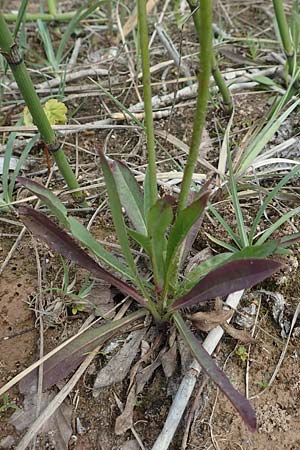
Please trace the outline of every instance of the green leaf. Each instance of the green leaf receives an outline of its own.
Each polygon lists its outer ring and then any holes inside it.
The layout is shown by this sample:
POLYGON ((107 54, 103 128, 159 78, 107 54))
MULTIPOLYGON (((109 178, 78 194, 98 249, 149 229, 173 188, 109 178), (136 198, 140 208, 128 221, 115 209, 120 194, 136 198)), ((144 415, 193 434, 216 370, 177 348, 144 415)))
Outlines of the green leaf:
POLYGON ((65 104, 55 99, 50 99, 45 103, 44 108, 43 108, 48 119, 51 125, 61 124, 65 124, 67 122, 67 118, 66 113, 67 115, 68 110, 65 104))
POLYGON ((298 207, 294 209, 285 214, 281 217, 266 230, 264 232, 258 240, 257 240, 255 245, 260 245, 264 243, 280 226, 286 222, 291 218, 296 215, 300 213, 300 207, 298 207))
POLYGON ((280 87, 270 78, 262 75, 252 76, 251 80, 267 86, 273 86, 280 87))
POLYGON ((114 177, 118 191, 120 200, 122 205, 125 209, 128 216, 138 233, 146 235, 147 231, 145 222, 144 211, 144 203, 143 194, 137 181, 127 166, 120 161, 107 159, 109 165, 110 165, 112 174, 114 177))
POLYGON ((203 369, 210 378, 221 390, 231 402, 250 429, 254 431, 256 428, 256 420, 255 413, 249 401, 233 387, 223 371, 218 367, 213 359, 193 334, 188 327, 180 315, 179 313, 173 315, 174 322, 182 338, 189 348, 203 369))
POLYGON ((72 235, 86 247, 96 256, 118 272, 122 274, 128 279, 132 280, 134 277, 127 267, 123 264, 113 255, 109 252, 99 243, 96 240, 86 228, 76 219, 70 216, 68 219, 69 228, 72 235))
POLYGON ((206 232, 205 233, 205 234, 211 241, 220 246, 234 253, 234 252, 239 251, 239 248, 237 247, 235 247, 217 238, 206 232))
POLYGON ((206 275, 212 270, 220 266, 226 262, 231 258, 232 254, 233 253, 229 252, 218 254, 213 256, 200 264, 194 269, 188 273, 184 281, 179 287, 180 295, 185 295, 183 294, 189 291, 206 275))
POLYGON ((143 248, 149 257, 151 257, 151 248, 150 241, 148 237, 141 234, 136 231, 129 228, 127 228, 127 233, 143 248))
POLYGON ((67 210, 60 200, 49 190, 38 183, 24 177, 18 176, 17 180, 20 184, 33 193, 45 204, 47 205, 49 209, 57 218, 61 224, 67 228, 69 227, 68 222, 67 214, 67 210))
POLYGON ((179 212, 174 224, 171 229, 168 241, 166 262, 167 268, 175 256, 180 246, 186 237, 190 229, 203 213, 207 203, 210 194, 206 192, 199 198, 192 203, 183 210, 179 212))
POLYGON ((165 256, 167 244, 166 235, 167 228, 172 222, 173 218, 172 203, 173 199, 169 196, 163 198, 158 200, 150 209, 148 214, 147 223, 148 235, 151 251, 151 259, 155 283, 160 288, 162 287, 165 273, 165 256))
POLYGON ((112 174, 111 168, 107 161, 105 156, 100 150, 99 152, 101 160, 101 165, 103 172, 105 180, 108 195, 109 199, 109 203, 115 228, 117 236, 123 252, 124 256, 131 271, 134 277, 135 282, 140 288, 144 296, 149 297, 145 289, 143 282, 140 278, 134 259, 131 252, 125 224, 122 211, 122 208, 115 180, 112 174))
POLYGON ((239 238, 234 232, 233 230, 227 223, 224 219, 214 207, 210 204, 208 204, 208 209, 212 212, 215 217, 219 222, 222 226, 226 232, 232 239, 239 248, 241 248, 241 242, 239 238))

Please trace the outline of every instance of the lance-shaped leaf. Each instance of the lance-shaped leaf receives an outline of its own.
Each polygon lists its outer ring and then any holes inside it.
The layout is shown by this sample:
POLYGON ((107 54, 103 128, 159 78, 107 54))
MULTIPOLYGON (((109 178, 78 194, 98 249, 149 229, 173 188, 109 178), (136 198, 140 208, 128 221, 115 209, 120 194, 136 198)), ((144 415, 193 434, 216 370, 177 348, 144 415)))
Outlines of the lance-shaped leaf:
POLYGON ((55 216, 63 226, 69 230, 73 236, 75 238, 97 256, 101 260, 125 276, 129 279, 134 278, 127 267, 123 264, 112 254, 105 249, 78 220, 73 217, 68 216, 68 211, 59 199, 49 190, 43 186, 33 181, 23 177, 18 177, 18 182, 36 195, 41 201, 47 205, 49 209, 55 216))
POLYGON ((137 231, 141 234, 146 235, 147 232, 144 215, 144 200, 142 191, 134 176, 126 165, 117 160, 106 159, 111 169, 111 172, 115 180, 116 185, 121 203, 125 210, 127 215, 137 231))
POLYGON ((163 283, 165 270, 165 254, 167 245, 166 232, 173 219, 173 215, 172 206, 173 198, 169 196, 166 196, 156 201, 156 202, 150 209, 148 214, 147 221, 148 236, 150 244, 150 255, 152 264, 154 277, 156 286, 161 288, 163 283))
POLYGON ((209 192, 205 192, 200 197, 179 213, 171 229, 168 240, 166 256, 166 270, 164 282, 164 287, 166 291, 171 281, 172 275, 177 277, 178 270, 176 268, 180 262, 180 256, 178 253, 182 244, 193 226, 199 219, 202 220, 201 216, 202 216, 210 194, 209 192))
POLYGON ((79 265, 89 271, 95 276, 104 280, 118 288, 122 292, 132 297, 142 305, 147 307, 147 304, 145 300, 135 289, 113 275, 103 268, 95 261, 78 245, 74 239, 50 220, 43 214, 33 209, 25 207, 21 207, 19 210, 20 218, 27 228, 32 232, 34 236, 40 239, 48 245, 53 250, 57 252, 66 258, 79 265))
POLYGON ((171 229, 168 241, 166 261, 166 265, 168 266, 182 243, 186 237, 191 228, 197 221, 203 213, 208 200, 210 194, 206 192, 182 211, 178 215, 176 219, 174 224, 171 229))
POLYGON ((174 313, 173 318, 176 326, 179 331, 181 336, 205 372, 227 397, 231 402, 245 422, 253 432, 256 428, 256 418, 255 413, 249 401, 233 387, 223 371, 217 366, 213 359, 196 338, 190 330, 182 318, 178 313, 174 313))
POLYGON ((219 297, 223 297, 231 293, 244 289, 249 288, 269 277, 282 266, 279 262, 265 259, 242 259, 226 263, 222 266, 212 271, 201 280, 193 289, 183 296, 177 299, 173 304, 173 310, 185 307, 195 305, 199 303, 219 297))
POLYGON ((194 269, 188 273, 182 285, 183 286, 178 289, 182 290, 183 287, 184 292, 193 288, 193 286, 197 283, 206 275, 211 271, 229 262, 242 259, 265 258, 271 255, 276 253, 279 245, 279 241, 270 241, 260 246, 248 246, 243 249, 232 254, 228 252, 216 255, 201 263, 194 269))
POLYGON ((115 180, 112 173, 111 167, 108 162, 106 157, 100 150, 99 153, 101 160, 101 165, 103 172, 108 195, 109 199, 109 204, 111 211, 115 229, 120 244, 125 258, 130 269, 134 275, 135 282, 140 288, 144 295, 147 295, 143 284, 138 273, 137 267, 133 258, 130 247, 123 215, 122 208, 116 184, 115 180))
MULTIPOLYGON (((43 363, 43 390, 49 388, 69 375, 80 364, 87 354, 99 345, 104 344, 106 341, 117 333, 124 332, 129 325, 143 317, 148 313, 144 308, 123 318, 106 324, 98 328, 90 328, 76 337, 43 363)), ((37 368, 21 381, 20 386, 22 392, 29 392, 32 385, 36 383, 37 377, 37 368)))
MULTIPOLYGON (((181 258, 181 263, 184 262, 192 247, 198 234, 201 227, 204 216, 205 207, 199 217, 190 229, 187 234, 185 240, 181 258)), ((200 198, 205 194, 211 194, 210 187, 212 182, 212 178, 209 178, 202 187, 199 192, 191 191, 188 200, 188 206, 195 201, 200 198)))

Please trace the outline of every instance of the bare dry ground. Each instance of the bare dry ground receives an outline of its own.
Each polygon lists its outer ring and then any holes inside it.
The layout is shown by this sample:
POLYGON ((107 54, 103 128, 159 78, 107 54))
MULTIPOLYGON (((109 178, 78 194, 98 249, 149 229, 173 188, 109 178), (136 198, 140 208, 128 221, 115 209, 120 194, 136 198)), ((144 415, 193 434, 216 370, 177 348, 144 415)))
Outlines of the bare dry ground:
MULTIPOLYGON (((258 418, 258 430, 254 435, 247 430, 226 399, 209 383, 202 389, 203 378, 199 379, 195 393, 201 389, 197 399, 195 416, 188 434, 186 425, 193 399, 171 445, 172 450, 188 449, 247 450, 299 450, 300 444, 299 317, 289 341, 274 317, 272 296, 253 289, 252 295, 246 295, 240 308, 243 315, 249 306, 255 311, 251 328, 255 344, 245 345, 228 336, 223 339, 216 352, 216 359, 236 387, 252 399, 258 418), (287 348, 281 365, 276 370, 282 351, 287 348), (267 385, 275 372, 272 386, 267 385)), ((42 335, 44 355, 78 330, 90 314, 84 310, 72 315, 72 301, 53 289, 61 287, 63 276, 61 261, 41 244, 33 242, 28 233, 24 234, 6 265, 6 260, 22 228, 15 213, 0 214, 0 263, 3 270, 0 279, 0 379, 2 385, 37 359, 40 352, 42 335)), ((58 444, 51 428, 39 436, 35 446, 38 450, 64 448, 76 450, 132 450, 140 448, 135 436, 129 431, 122 435, 115 435, 115 421, 120 412, 115 396, 125 404, 129 380, 103 388, 97 400, 91 393, 98 370, 110 359, 108 355, 99 354, 70 395, 66 409, 67 431, 71 436, 68 445, 58 444)), ((252 1, 245 4, 230 0, 215 2, 215 23, 236 40, 219 37, 219 57, 222 71, 235 77, 252 66, 258 70, 276 67, 281 50, 274 42, 271 1, 252 1)), ((105 149, 109 155, 123 158, 137 174, 145 173, 145 139, 141 128, 126 121, 113 121, 123 128, 106 129, 92 128, 66 136, 65 149, 89 198, 90 208, 79 217, 86 226, 106 197, 98 164, 96 148, 105 149)), ((86 21, 71 37, 70 48, 81 38, 78 60, 70 73, 86 69, 106 69, 107 76, 92 76, 128 107, 137 103, 141 94, 141 80, 128 81, 135 55, 132 33, 125 37, 127 45, 115 44, 117 29, 113 29, 113 37, 109 36, 107 24, 97 26, 97 22, 86 21)), ((157 135, 161 146, 158 152, 158 171, 165 174, 160 187, 161 192, 178 190, 179 182, 173 183, 173 171, 180 171, 186 157, 183 144, 190 140, 195 97, 167 104, 171 111, 164 118, 161 107, 155 121, 155 130, 178 138, 181 144, 157 135)), ((160 365, 136 400, 133 419, 134 429, 146 449, 150 449, 161 430, 182 375, 179 355, 177 355, 177 368, 173 377, 166 379, 160 365)), ((69 109, 70 124, 89 124, 120 112, 111 98, 101 92, 90 79, 90 75, 67 83, 63 98, 69 109)), ((270 92, 246 85, 233 93, 235 113, 231 134, 234 152, 243 146, 247 133, 260 124, 269 108, 270 92)), ((290 324, 299 301, 300 283, 296 250, 285 271, 262 286, 263 290, 279 293, 285 301, 284 320, 290 324)), ((151 49, 152 65, 156 67, 152 77, 154 94, 164 95, 178 90, 187 85, 174 65, 159 66, 170 58, 157 36, 151 49)), ((217 168, 220 145, 229 118, 218 95, 212 93, 208 116, 205 158, 217 168)), ((163 23, 177 49, 185 56, 195 81, 194 70, 197 66, 196 37, 188 24, 181 34, 169 5, 163 23)), ((15 407, 24 408, 24 396, 14 387, 9 393, 10 405, 2 410, 0 401, 0 448, 15 449, 25 431, 16 429, 10 421, 15 407)), ((32 74, 38 84, 45 80, 45 55, 34 24, 28 26, 27 40, 32 50, 25 51, 29 66, 38 70, 32 74)), ((118 250, 109 212, 105 202, 93 219, 91 230, 96 238, 107 243, 114 252, 118 250)), ((15 125, 23 110, 17 91, 4 90, 2 94, 1 126, 15 125)), ((30 157, 30 163, 23 174, 43 183, 49 178, 44 153, 36 147, 30 157)), ((288 187, 295 197, 279 199, 269 217, 271 221, 282 212, 299 204, 299 183, 297 179, 288 187)), ((298 117, 295 113, 283 126, 270 145, 274 145, 298 136, 300 126, 298 117)), ((223 192, 217 200, 220 210, 234 227, 235 221, 227 194, 223 192)), ((243 205, 247 221, 250 225, 260 200, 250 196, 245 199, 243 205)), ((216 237, 227 240, 224 230, 209 217, 204 222, 204 231, 213 232, 216 237)), ((193 255, 205 247, 219 249, 202 233, 197 240, 193 255)), ((49 27, 55 48, 59 42, 64 25, 51 23, 49 27)), ((149 16, 152 32, 154 23, 162 12, 165 2, 158 2, 149 16)), ((55 191, 63 188, 62 179, 55 170, 48 186, 55 191)), ((299 222, 297 217, 291 224, 285 226, 282 233, 296 232, 299 222)), ((60 3, 63 10, 69 10, 82 5, 73 1, 60 3)), ((13 197, 21 201, 28 195, 17 186, 13 197)), ((77 293, 85 275, 79 270, 74 289, 77 293)), ((260 182, 264 188, 272 187, 275 181, 270 176, 260 182)), ((20 2, 4 3, 5 10, 18 9, 20 2)), ((60 196, 70 208, 74 207, 70 194, 60 196)), ((157 349, 148 363, 152 364, 159 355, 157 349)), ((197 172, 205 175, 207 170, 199 164, 197 172)), ((8 132, 2 132, 1 143, 6 143, 8 132)), ((28 7, 37 12, 37 6, 32 1, 28 7)), ((297 158, 298 142, 291 156, 297 158)), ((127 6, 132 10, 133 1, 126 1, 127 6)), ((40 95, 45 96, 49 94, 46 88, 40 95)), ((27 414, 34 415, 34 406, 27 414)), ((72 278, 76 271, 71 267, 72 278)), ((198 333, 200 339, 206 333, 198 333)), ((61 383, 53 391, 61 389, 61 383)), ((282 83, 280 76, 275 81, 282 83)))

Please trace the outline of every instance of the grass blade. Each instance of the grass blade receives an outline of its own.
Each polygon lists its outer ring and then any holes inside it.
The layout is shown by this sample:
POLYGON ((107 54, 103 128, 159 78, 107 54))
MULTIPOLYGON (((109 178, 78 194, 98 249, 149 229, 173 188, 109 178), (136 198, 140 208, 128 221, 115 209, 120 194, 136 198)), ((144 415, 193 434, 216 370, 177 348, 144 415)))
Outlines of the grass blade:
POLYGON ((286 222, 291 218, 296 215, 300 213, 300 207, 298 207, 288 212, 281 217, 266 230, 265 230, 260 238, 256 241, 255 245, 260 245, 264 243, 280 226, 286 222))
POLYGON ((50 64, 55 71, 57 71, 59 67, 59 64, 57 59, 55 56, 54 50, 52 44, 50 35, 47 26, 39 19, 38 18, 37 23, 37 24, 40 36, 43 43, 45 53, 50 64))
POLYGON ((241 242, 239 238, 234 232, 233 230, 227 223, 224 219, 219 213, 213 206, 213 205, 209 203, 208 206, 208 208, 212 213, 224 229, 226 232, 232 239, 239 248, 241 248, 242 247, 241 242))
POLYGON ((93 12, 100 6, 108 0, 101 0, 91 5, 88 9, 85 5, 78 10, 76 14, 72 18, 72 19, 69 23, 67 28, 60 42, 60 44, 56 54, 56 59, 60 65, 63 57, 63 53, 67 44, 68 44, 70 38, 79 22, 89 16, 93 12))
POLYGON ((231 402, 245 422, 252 431, 255 431, 256 427, 256 418, 255 413, 249 401, 233 387, 223 371, 218 367, 213 359, 196 338, 190 330, 182 318, 179 313, 174 313, 173 318, 176 326, 182 338, 193 354, 205 372, 227 397, 231 402))
POLYGON ((266 126, 261 130, 253 141, 249 146, 247 151, 241 161, 238 168, 237 175, 241 175, 245 173, 248 169, 256 157, 260 154, 264 147, 270 140, 276 131, 277 131, 287 118, 295 109, 300 103, 300 99, 298 99, 280 116, 277 118, 272 118, 266 126))
POLYGON ((239 233, 239 238, 241 242, 241 247, 249 246, 249 242, 245 225, 242 211, 238 196, 237 186, 233 169, 232 161, 231 156, 229 149, 228 150, 228 155, 229 177, 229 189, 230 195, 232 199, 234 210, 237 222, 237 226, 239 233))
POLYGON ((289 180, 298 173, 300 169, 300 165, 296 165, 275 187, 275 188, 271 190, 271 191, 262 204, 254 219, 249 235, 249 240, 250 244, 252 243, 254 238, 257 227, 267 207, 267 206, 289 180))
POLYGON ((26 145, 19 159, 15 169, 13 173, 10 178, 10 182, 8 188, 8 194, 10 201, 12 198, 12 196, 15 184, 16 179, 20 171, 30 152, 40 137, 40 134, 36 134, 38 135, 33 136, 26 145))
POLYGON ((205 234, 211 241, 220 246, 231 252, 236 252, 240 249, 239 247, 235 247, 217 238, 206 232, 205 233, 205 234))

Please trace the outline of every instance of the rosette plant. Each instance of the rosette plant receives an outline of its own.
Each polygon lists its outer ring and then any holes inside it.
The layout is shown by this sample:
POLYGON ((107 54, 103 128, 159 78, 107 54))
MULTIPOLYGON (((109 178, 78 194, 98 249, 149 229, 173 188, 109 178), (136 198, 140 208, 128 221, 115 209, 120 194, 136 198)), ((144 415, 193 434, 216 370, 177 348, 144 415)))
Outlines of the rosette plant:
POLYGON ((225 261, 221 258, 218 265, 215 260, 212 269, 208 261, 204 262, 184 279, 181 275, 181 269, 197 234, 210 196, 210 182, 206 183, 199 192, 192 191, 191 186, 207 109, 212 56, 212 0, 202 0, 200 6, 195 1, 193 12, 199 25, 197 29, 200 43, 199 57, 200 61, 199 88, 190 150, 184 171, 179 199, 158 195, 156 169, 156 158, 152 116, 147 24, 145 0, 138 0, 139 35, 142 61, 145 110, 145 125, 147 140, 148 164, 143 191, 128 167, 120 161, 110 159, 99 149, 99 156, 107 190, 109 205, 117 237, 123 253, 123 261, 106 250, 78 220, 69 214, 67 209, 53 193, 33 181, 21 177, 17 180, 40 199, 60 223, 61 228, 44 214, 28 207, 20 207, 19 212, 21 219, 34 236, 47 243, 49 247, 74 263, 86 269, 94 276, 102 279, 116 287, 126 296, 130 296, 136 303, 136 307, 123 318, 86 331, 44 362, 43 388, 47 388, 69 374, 83 359, 89 351, 118 333, 123 333, 137 321, 142 321, 149 315, 157 325, 160 333, 167 333, 170 326, 175 326, 187 346, 208 375, 225 394, 250 428, 255 430, 256 424, 255 413, 249 401, 234 388, 224 373, 204 348, 185 320, 185 309, 209 302, 217 297, 223 297, 233 292, 251 287, 269 277, 281 267, 280 263, 268 258, 280 244, 274 241, 260 245, 246 247, 230 255, 225 261), (132 249, 133 241, 142 248, 149 262, 152 274, 150 280, 144 278, 133 256, 132 249))

